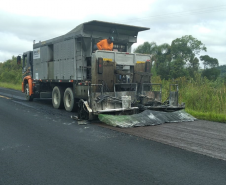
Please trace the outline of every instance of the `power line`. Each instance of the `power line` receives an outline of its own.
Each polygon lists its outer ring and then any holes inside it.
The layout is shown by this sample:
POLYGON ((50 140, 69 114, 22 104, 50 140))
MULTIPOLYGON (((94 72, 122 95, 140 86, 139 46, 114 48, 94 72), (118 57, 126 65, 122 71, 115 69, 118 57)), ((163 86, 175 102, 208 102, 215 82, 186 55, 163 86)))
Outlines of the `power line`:
POLYGON ((171 13, 151 16, 141 18, 133 19, 128 19, 124 21, 119 21, 122 22, 135 21, 143 20, 147 19, 151 19, 156 18, 156 20, 168 18, 174 18, 176 16, 188 16, 190 14, 195 14, 212 13, 218 11, 225 11, 226 9, 226 5, 222 5, 222 6, 209 7, 200 9, 196 9, 180 12, 171 13))

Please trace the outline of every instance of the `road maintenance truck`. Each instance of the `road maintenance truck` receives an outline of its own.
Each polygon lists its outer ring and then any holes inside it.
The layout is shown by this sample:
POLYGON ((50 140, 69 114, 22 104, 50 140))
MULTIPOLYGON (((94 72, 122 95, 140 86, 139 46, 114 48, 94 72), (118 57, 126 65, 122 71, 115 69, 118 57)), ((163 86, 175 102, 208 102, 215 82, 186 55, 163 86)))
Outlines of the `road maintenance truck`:
POLYGON ((132 45, 137 42, 138 33, 150 29, 146 27, 142 27, 98 21, 95 20, 81 24, 66 34, 52 39, 36 43, 33 43, 33 51, 25 52, 17 57, 17 62, 22 64, 22 91, 25 95, 27 100, 31 101, 35 98, 52 98, 52 104, 54 108, 65 108, 66 111, 73 111, 78 105, 78 114, 80 119, 93 119, 96 115, 105 113, 112 114, 135 114, 147 109, 169 111, 183 109, 185 105, 178 105, 178 86, 174 84, 176 90, 169 92, 169 102, 164 104, 161 101, 161 96, 162 88, 161 84, 151 84, 151 74, 152 60, 151 55, 144 54, 132 53, 132 45), (97 50, 96 44, 101 40, 110 36, 114 37, 114 46, 112 51, 97 50), (153 88, 154 86, 160 89, 153 88))

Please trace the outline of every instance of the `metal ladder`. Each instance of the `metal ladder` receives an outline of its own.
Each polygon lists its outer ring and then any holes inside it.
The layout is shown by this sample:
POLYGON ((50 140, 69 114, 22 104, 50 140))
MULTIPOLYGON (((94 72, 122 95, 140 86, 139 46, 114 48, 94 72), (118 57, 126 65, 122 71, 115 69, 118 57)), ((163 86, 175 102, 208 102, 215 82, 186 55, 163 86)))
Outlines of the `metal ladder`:
POLYGON ((77 39, 76 38, 75 45, 75 54, 76 70, 76 79, 78 80, 80 78, 80 80, 84 80, 85 68, 84 63, 85 59, 84 61, 85 58, 83 54, 82 43, 82 41, 77 39), (81 77, 78 77, 78 73, 80 69, 82 73, 82 76, 81 77), (81 61, 81 65, 79 66, 78 67, 78 62, 81 61))

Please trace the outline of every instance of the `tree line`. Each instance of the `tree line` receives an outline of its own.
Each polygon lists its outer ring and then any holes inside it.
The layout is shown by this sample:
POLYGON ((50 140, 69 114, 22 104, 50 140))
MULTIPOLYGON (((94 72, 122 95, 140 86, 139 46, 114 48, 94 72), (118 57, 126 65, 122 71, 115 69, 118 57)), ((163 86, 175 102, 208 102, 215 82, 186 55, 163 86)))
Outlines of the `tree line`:
POLYGON ((21 65, 17 65, 16 59, 17 58, 13 56, 12 59, 10 59, 2 63, 0 63, 0 82, 10 83, 15 84, 20 84, 22 81, 22 69, 21 65))
POLYGON ((202 73, 202 76, 210 80, 216 80, 220 74, 220 70, 217 68, 219 65, 218 59, 205 55, 198 57, 201 51, 207 51, 206 46, 199 40, 190 35, 186 35, 179 38, 173 40, 171 44, 163 43, 165 44, 158 45, 154 42, 145 42, 137 47, 134 51, 136 53, 150 54, 152 56, 153 66, 153 73, 160 76, 162 80, 163 79, 174 79, 180 77, 187 77, 194 78, 196 73, 202 73), (203 63, 204 69, 200 69, 200 61, 203 63))

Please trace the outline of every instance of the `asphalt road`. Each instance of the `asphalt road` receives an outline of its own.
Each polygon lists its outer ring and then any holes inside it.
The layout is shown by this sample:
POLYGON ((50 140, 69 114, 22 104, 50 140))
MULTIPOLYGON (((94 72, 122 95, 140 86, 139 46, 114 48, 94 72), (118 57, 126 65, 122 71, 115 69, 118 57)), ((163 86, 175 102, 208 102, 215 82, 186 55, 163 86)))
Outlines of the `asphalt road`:
POLYGON ((213 158, 157 142, 150 139, 146 139, 134 135, 116 131, 94 124, 78 125, 76 121, 70 118, 71 113, 61 110, 52 109, 51 100, 36 100, 33 102, 28 102, 24 100, 22 93, 12 90, 8 90, 0 88, 0 185, 14 185, 38 184, 57 185, 92 184, 96 185, 107 184, 121 185, 127 184, 134 185, 132 184, 187 185, 226 185, 226 162, 222 160, 213 158))

